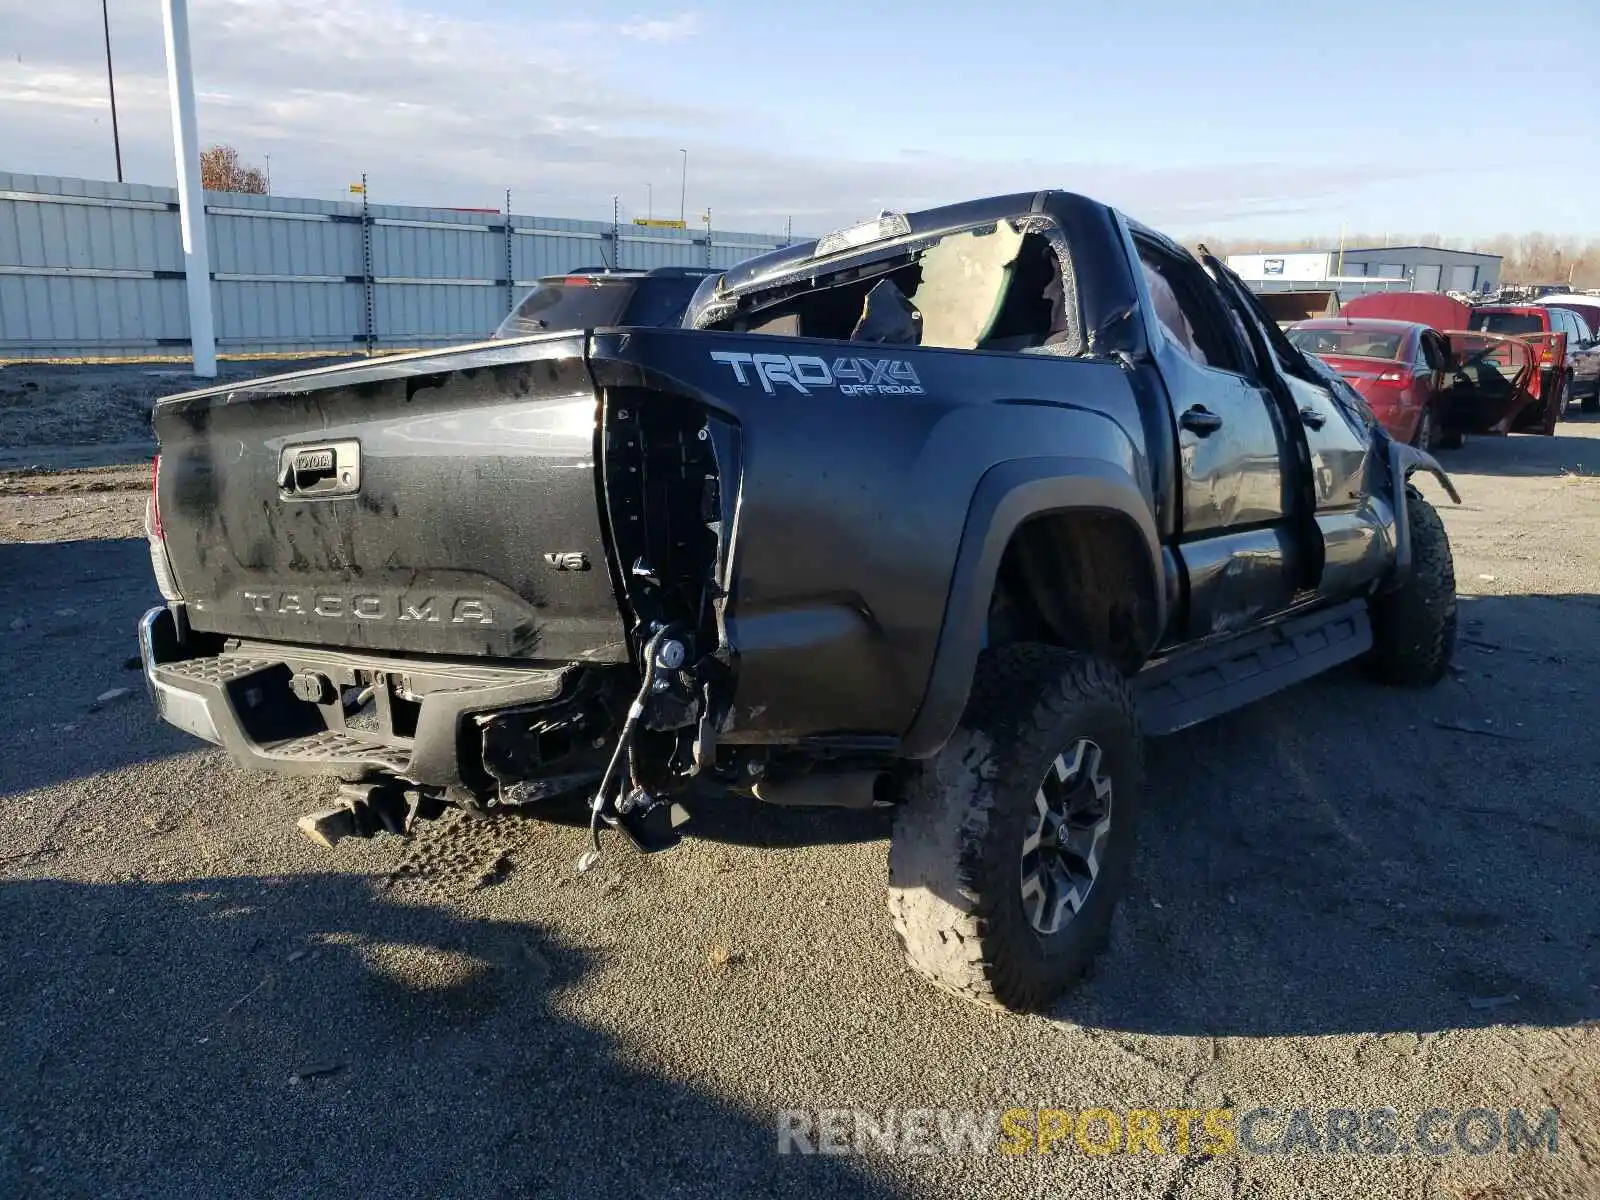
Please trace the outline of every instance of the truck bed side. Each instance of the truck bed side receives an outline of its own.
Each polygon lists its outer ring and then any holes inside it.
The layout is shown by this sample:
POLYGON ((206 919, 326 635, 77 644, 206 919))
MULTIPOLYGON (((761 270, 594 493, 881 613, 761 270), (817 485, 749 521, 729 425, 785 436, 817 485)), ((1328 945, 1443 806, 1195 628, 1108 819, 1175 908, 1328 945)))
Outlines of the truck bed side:
MULTIPOLYGON (((1005 497, 1044 478, 1097 479, 1096 502, 1130 522, 1159 580, 1148 442, 1127 372, 1112 361, 940 350, 669 329, 634 329, 528 339, 396 358, 187 394, 161 403, 154 418, 161 445, 159 497, 167 549, 194 628, 222 636, 388 654, 482 659, 492 663, 629 662, 631 633, 662 609, 646 596, 687 595, 685 570, 717 572, 715 613, 686 613, 722 644, 738 682, 723 738, 758 743, 812 738, 892 748, 913 724, 928 692, 942 630, 955 606, 986 602, 1007 522, 1030 516, 1005 497), (358 457, 359 477, 342 484, 322 473, 358 457)), ((983 615, 962 609, 975 655, 983 615)))

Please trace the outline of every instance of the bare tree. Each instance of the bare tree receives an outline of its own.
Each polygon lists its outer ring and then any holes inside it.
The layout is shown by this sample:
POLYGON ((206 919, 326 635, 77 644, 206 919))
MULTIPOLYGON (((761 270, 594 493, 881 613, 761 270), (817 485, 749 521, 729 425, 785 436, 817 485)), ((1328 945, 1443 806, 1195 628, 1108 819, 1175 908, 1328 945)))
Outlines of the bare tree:
POLYGON ((201 153, 202 186, 205 190, 242 193, 265 194, 267 190, 265 172, 259 167, 242 164, 237 150, 230 145, 217 144, 206 147, 201 153))

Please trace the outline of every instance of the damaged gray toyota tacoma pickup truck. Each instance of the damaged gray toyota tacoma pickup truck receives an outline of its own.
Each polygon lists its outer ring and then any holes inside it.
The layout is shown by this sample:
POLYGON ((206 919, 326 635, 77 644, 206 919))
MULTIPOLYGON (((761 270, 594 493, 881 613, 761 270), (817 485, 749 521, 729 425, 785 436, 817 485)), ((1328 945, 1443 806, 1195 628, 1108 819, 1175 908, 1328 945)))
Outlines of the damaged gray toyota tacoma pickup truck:
POLYGON ((651 851, 674 843, 700 804, 893 806, 888 907, 913 968, 957 994, 1018 1009, 1045 1006, 1079 975, 1102 940, 1127 879, 1141 802, 1141 740, 1197 723, 1352 659, 1391 684, 1428 685, 1446 672, 1457 624, 1451 554, 1439 516, 1408 480, 1419 467, 1455 492, 1432 458, 1389 439, 1351 388, 1294 348, 1229 270, 1084 196, 1046 190, 879 218, 706 278, 679 327, 554 332, 231 384, 162 399, 152 417, 160 445, 149 522, 152 559, 167 604, 146 614, 139 633, 145 670, 160 715, 258 770, 340 778, 341 804, 300 822, 314 839, 397 830, 456 805, 483 816, 587 799, 595 851, 611 828, 651 851))

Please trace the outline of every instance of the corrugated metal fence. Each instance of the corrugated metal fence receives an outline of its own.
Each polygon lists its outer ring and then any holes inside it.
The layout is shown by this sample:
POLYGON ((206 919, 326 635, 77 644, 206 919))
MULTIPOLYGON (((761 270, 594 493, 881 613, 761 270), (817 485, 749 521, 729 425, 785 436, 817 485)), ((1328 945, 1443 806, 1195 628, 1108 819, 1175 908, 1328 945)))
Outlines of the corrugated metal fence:
MULTIPOLYGON (((367 348, 419 347, 486 337, 535 278, 586 266, 728 266, 781 244, 783 239, 750 234, 668 229, 556 218, 210 192, 206 194, 218 352, 352 351, 367 348)), ((0 358, 182 354, 189 344, 176 189, 0 172, 0 358)))

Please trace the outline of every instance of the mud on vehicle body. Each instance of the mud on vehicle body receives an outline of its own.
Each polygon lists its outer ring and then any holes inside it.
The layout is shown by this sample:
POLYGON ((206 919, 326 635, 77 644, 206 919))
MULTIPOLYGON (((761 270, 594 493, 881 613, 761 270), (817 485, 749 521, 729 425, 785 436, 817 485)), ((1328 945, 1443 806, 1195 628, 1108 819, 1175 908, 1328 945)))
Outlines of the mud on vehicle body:
POLYGON ((1127 871, 1141 795, 1140 739, 1185 727, 1359 656, 1386 679, 1425 683, 1444 670, 1454 635, 1454 591, 1442 526, 1407 480, 1419 467, 1450 483, 1428 455, 1391 441, 1347 383, 1291 346, 1228 269, 1083 196, 1042 191, 881 218, 704 279, 681 328, 602 329, 511 339, 186 393, 160 402, 150 548, 167 602, 140 627, 146 670, 164 718, 266 770, 339 775, 344 803, 301 822, 319 840, 410 825, 452 803, 486 813, 575 793, 590 797, 594 833, 617 826, 645 850, 667 847, 708 794, 795 805, 896 806, 890 905, 913 967, 961 995, 1018 1007, 1040 1007, 1078 975, 1102 938, 1127 871))

